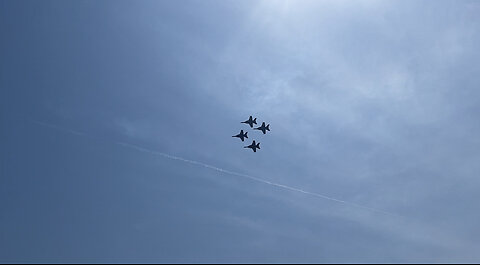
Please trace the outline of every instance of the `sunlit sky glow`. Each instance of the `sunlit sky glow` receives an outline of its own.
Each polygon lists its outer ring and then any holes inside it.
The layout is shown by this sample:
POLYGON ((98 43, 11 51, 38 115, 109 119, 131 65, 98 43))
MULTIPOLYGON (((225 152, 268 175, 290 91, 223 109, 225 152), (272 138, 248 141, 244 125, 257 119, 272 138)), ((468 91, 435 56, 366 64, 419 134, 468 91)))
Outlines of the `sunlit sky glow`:
POLYGON ((0 97, 1 101, 0 262, 364 262, 479 262, 480 185, 480 92, 479 88, 480 2, 474 1, 167 1, 1 1, 0 6, 0 97), (251 115, 270 124, 271 132, 264 135, 240 123, 251 115), (243 129, 250 132, 246 143, 231 137, 243 129), (256 153, 242 147, 255 140, 262 145, 256 153))

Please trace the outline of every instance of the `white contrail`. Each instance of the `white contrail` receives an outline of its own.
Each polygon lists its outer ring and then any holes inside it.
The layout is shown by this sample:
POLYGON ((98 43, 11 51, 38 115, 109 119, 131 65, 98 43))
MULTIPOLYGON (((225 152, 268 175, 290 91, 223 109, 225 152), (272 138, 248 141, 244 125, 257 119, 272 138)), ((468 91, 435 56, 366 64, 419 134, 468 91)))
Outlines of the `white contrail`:
POLYGON ((115 142, 117 144, 143 152, 149 153, 155 155, 159 155, 170 159, 177 160, 192 164, 201 166, 218 171, 223 173, 246 178, 259 182, 292 191, 298 192, 309 195, 345 204, 385 214, 395 216, 399 216, 392 213, 377 209, 345 201, 337 199, 316 193, 307 191, 289 186, 284 185, 272 182, 259 178, 245 174, 235 172, 227 170, 210 165, 204 163, 183 158, 171 155, 161 152, 148 149, 134 145, 122 142, 115 142))
MULTIPOLYGON (((114 143, 124 147, 133 149, 138 151, 147 153, 155 155, 159 155, 173 160, 177 160, 215 170, 223 173, 250 179, 255 181, 288 190, 305 194, 324 199, 360 208, 393 216, 400 217, 399 215, 382 210, 377 209, 342 200, 337 199, 320 194, 276 183, 252 176, 223 169, 197 161, 191 160, 161 152, 152 150, 127 143, 121 142, 114 142, 114 143)), ((63 131, 80 136, 88 136, 85 133, 72 130, 56 125, 46 123, 37 121, 33 121, 34 123, 51 128, 63 131)))

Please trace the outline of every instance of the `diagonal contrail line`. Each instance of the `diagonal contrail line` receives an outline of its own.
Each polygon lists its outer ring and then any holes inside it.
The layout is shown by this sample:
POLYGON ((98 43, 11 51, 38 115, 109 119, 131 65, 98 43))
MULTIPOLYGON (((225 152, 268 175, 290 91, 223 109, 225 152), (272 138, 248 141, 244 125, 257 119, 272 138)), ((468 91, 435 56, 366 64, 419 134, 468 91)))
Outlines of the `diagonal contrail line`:
MULTIPOLYGON (((195 165, 201 166, 220 172, 231 175, 250 179, 254 181, 270 185, 287 190, 301 193, 347 205, 353 206, 359 208, 392 216, 400 217, 399 215, 382 210, 365 206, 350 202, 333 198, 331 197, 320 194, 281 184, 269 181, 256 177, 245 174, 240 173, 227 170, 207 164, 197 161, 187 159, 180 157, 157 151, 151 150, 146 148, 131 144, 123 142, 113 142, 116 144, 124 147, 151 154, 156 155, 162 156, 169 159, 186 162, 195 165)), ((79 136, 87 136, 87 134, 73 130, 69 129, 56 125, 38 121, 32 121, 39 125, 70 133, 79 136)))
POLYGON ((372 211, 379 212, 384 214, 396 216, 396 214, 373 208, 365 206, 350 202, 337 199, 320 194, 303 190, 289 186, 277 183, 272 182, 259 178, 245 174, 235 172, 216 167, 211 165, 196 161, 191 160, 161 152, 148 149, 134 145, 122 142, 115 142, 117 144, 130 148, 143 152, 149 153, 155 155, 159 155, 170 159, 177 160, 192 164, 201 166, 224 173, 236 176, 247 178, 255 181, 274 186, 288 190, 298 192, 309 195, 349 205, 360 208, 366 209, 372 211))

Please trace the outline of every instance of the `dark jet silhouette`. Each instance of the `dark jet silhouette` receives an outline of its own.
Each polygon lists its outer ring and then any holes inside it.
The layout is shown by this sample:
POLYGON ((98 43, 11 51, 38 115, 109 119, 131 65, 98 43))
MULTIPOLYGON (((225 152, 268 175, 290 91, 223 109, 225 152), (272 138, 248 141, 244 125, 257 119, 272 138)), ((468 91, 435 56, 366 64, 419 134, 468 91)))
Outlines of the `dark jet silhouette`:
POLYGON ((253 140, 252 144, 248 146, 244 146, 244 148, 251 148, 255 153, 256 151, 256 149, 260 149, 260 143, 257 143, 256 145, 255 140, 253 140))
POLYGON ((270 131, 269 127, 269 123, 266 127, 265 124, 265 122, 263 122, 261 126, 253 129, 260 130, 264 133, 262 134, 266 134, 267 129, 269 131, 270 131))
POLYGON ((257 124, 256 119, 256 118, 252 120, 252 116, 250 116, 248 120, 240 123, 245 123, 250 125, 251 128, 253 128, 253 124, 257 124))
POLYGON ((249 132, 245 132, 245 134, 242 129, 240 132, 240 133, 234 136, 231 137, 237 137, 241 139, 243 143, 244 139, 244 138, 248 138, 247 133, 249 132))

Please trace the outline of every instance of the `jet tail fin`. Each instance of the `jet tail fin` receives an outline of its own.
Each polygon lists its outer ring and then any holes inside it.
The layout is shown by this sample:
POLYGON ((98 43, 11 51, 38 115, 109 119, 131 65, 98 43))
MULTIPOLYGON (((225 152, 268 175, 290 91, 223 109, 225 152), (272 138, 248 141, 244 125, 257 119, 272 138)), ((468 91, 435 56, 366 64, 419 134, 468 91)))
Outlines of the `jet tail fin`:
POLYGON ((247 138, 248 138, 247 134, 249 133, 247 132, 245 132, 244 137, 247 138))
POLYGON ((257 124, 256 119, 257 119, 256 117, 253 121, 254 124, 257 124))
POLYGON ((270 131, 269 126, 270 125, 269 123, 266 127, 267 130, 270 131))
POLYGON ((260 149, 260 143, 257 143, 256 146, 256 148, 260 149))

